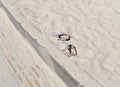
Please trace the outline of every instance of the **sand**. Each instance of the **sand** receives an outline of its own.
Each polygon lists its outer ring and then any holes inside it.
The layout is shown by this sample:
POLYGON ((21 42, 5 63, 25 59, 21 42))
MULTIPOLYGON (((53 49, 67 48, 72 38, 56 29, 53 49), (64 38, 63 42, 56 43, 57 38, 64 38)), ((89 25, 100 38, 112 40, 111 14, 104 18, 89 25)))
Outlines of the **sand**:
MULTIPOLYGON (((14 29, 7 31, 9 27, 7 28, 5 23, 1 22, 3 28, 1 30, 4 34, 8 36, 2 44, 1 46, 6 50, 3 54, 8 53, 6 56, 9 56, 9 52, 10 53, 16 55, 20 52, 25 54, 24 55, 18 54, 19 57, 15 56, 16 60, 23 61, 23 64, 28 65, 32 63, 24 62, 28 60, 33 61, 33 57, 36 62, 38 57, 39 66, 45 70, 42 71, 48 70, 46 74, 49 78, 46 84, 50 82, 52 85, 46 85, 42 87, 52 87, 57 86, 53 84, 61 85, 60 87, 79 87, 83 85, 85 87, 120 87, 120 71, 119 67, 120 63, 120 33, 119 18, 120 20, 119 11, 119 0, 108 0, 110 1, 102 0, 46 0, 14 0, 10 1, 6 0, 0 0, 6 8, 7 8, 11 15, 9 15, 10 20, 8 18, 6 19, 10 21, 10 25, 14 26, 14 29), (47 33, 54 29, 64 32, 71 35, 71 39, 69 43, 73 44, 77 47, 78 54, 77 56, 69 57, 65 56, 56 46, 57 40, 53 37, 49 36, 47 33), (22 50, 18 50, 19 47, 22 47, 22 49, 26 49, 31 51, 25 51, 26 53, 22 52, 22 50), (51 82, 51 78, 55 78, 56 82, 51 82), (14 45, 10 46, 12 43, 19 44, 19 46, 14 45), (42 61, 44 66, 39 65, 42 61), (53 73, 53 76, 48 73, 53 73), (14 33, 12 37, 11 33, 14 33), (7 43, 7 45, 3 44, 7 43), (13 20, 16 19, 17 21, 13 20), (14 38, 17 37, 18 39, 14 38), (10 41, 10 43, 7 42, 10 41), (16 51, 16 53, 13 52, 16 51), (46 66, 46 68, 43 67, 46 66)), ((39 79, 42 85, 45 79, 39 79)), ((1 35, 0 38, 4 38, 1 35)), ((16 75, 16 73, 13 74, 16 75)))
MULTIPOLYGON (((19 83, 20 83, 21 87, 66 87, 66 85, 60 80, 58 76, 55 75, 53 71, 49 68, 32 48, 24 39, 17 30, 14 26, 9 19, 7 15, 3 10, 4 9, 0 8, 0 21, 1 31, 0 38, 1 36, 0 43, 1 45, 0 50, 1 48, 0 52, 2 59, 4 59, 8 65, 11 70, 13 74, 16 78, 19 83)), ((5 66, 5 62, 4 65, 4 66, 1 64, 3 67, 3 71, 0 74, 1 76, 5 74, 2 73, 7 73, 4 67, 5 66)), ((17 83, 12 83, 15 84, 11 86, 10 81, 8 81, 7 87, 14 87, 12 86, 18 87, 14 85, 17 83)), ((5 85, 5 83, 3 81, 1 84, 5 85)), ((11 73, 10 71, 9 75, 11 73)))

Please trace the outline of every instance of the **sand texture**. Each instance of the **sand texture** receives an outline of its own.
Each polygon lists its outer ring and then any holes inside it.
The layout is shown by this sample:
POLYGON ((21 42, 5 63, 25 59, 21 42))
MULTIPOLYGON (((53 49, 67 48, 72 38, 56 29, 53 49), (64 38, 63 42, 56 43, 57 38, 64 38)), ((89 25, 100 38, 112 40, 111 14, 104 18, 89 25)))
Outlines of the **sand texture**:
POLYGON ((2 54, 2 58, 6 59, 6 63, 7 63, 21 85, 22 86, 44 87, 120 87, 120 68, 119 70, 120 62, 120 4, 120 0, 0 0, 1 11, 0 18, 0 33, 0 54, 2 54), (61 52, 57 47, 57 39, 54 37, 52 37, 47 33, 54 29, 68 34, 72 37, 69 42, 70 43, 77 47, 78 56, 68 57, 61 52), (39 66, 39 68, 36 67, 39 66))

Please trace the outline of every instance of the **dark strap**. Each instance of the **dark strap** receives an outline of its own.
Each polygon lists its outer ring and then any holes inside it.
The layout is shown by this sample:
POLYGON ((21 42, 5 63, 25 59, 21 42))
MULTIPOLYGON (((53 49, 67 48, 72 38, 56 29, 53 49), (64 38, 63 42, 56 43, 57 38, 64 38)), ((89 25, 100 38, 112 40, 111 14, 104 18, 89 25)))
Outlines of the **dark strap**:
POLYGON ((61 36, 65 35, 67 34, 59 34, 58 37, 61 38, 61 36))

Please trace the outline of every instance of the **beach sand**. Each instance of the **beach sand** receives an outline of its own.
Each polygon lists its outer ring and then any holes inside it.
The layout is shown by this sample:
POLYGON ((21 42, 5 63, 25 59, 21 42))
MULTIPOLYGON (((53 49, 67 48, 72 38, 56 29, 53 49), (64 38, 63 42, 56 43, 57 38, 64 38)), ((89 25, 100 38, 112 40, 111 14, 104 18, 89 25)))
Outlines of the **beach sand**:
POLYGON ((120 87, 120 68, 119 70, 120 62, 120 32, 119 28, 120 28, 119 24, 120 16, 120 5, 119 7, 120 1, 118 0, 107 0, 109 1, 103 0, 10 0, 12 1, 5 0, 1 0, 0 3, 1 7, 0 22, 1 33, 0 40, 1 40, 0 45, 0 49, 0 53, 3 55, 2 58, 6 59, 6 63, 12 71, 18 81, 23 87, 27 85, 31 85, 35 87, 40 86, 36 84, 41 84, 41 87, 100 87, 120 87), (61 52, 57 47, 57 38, 53 37, 48 34, 53 29, 69 34, 71 37, 70 41, 68 42, 76 46, 78 55, 76 56, 68 57, 61 52), (40 70, 36 68, 36 72, 41 77, 34 77, 35 73, 33 71, 36 64, 40 67, 40 70), (20 81, 19 74, 23 76, 20 77, 25 80, 25 84, 20 81), (10 61, 17 70, 15 71, 10 64, 9 61, 10 61), (21 70, 17 67, 17 63, 21 67, 23 67, 23 70, 21 70), (25 76, 20 73, 25 72, 25 76), (21 66, 18 62, 22 62, 21 66), (37 81, 37 83, 33 82, 33 81, 37 81), (13 59, 12 58, 13 55, 13 59))

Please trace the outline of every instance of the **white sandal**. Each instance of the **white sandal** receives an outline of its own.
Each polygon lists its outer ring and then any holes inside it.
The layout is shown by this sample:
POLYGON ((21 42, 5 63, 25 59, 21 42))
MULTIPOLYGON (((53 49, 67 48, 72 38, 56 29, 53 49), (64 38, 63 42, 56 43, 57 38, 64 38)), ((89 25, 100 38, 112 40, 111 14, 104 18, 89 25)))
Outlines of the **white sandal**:
POLYGON ((60 32, 56 30, 52 30, 50 33, 50 35, 58 38, 58 40, 65 41, 69 41, 70 40, 70 36, 63 32, 60 32))

